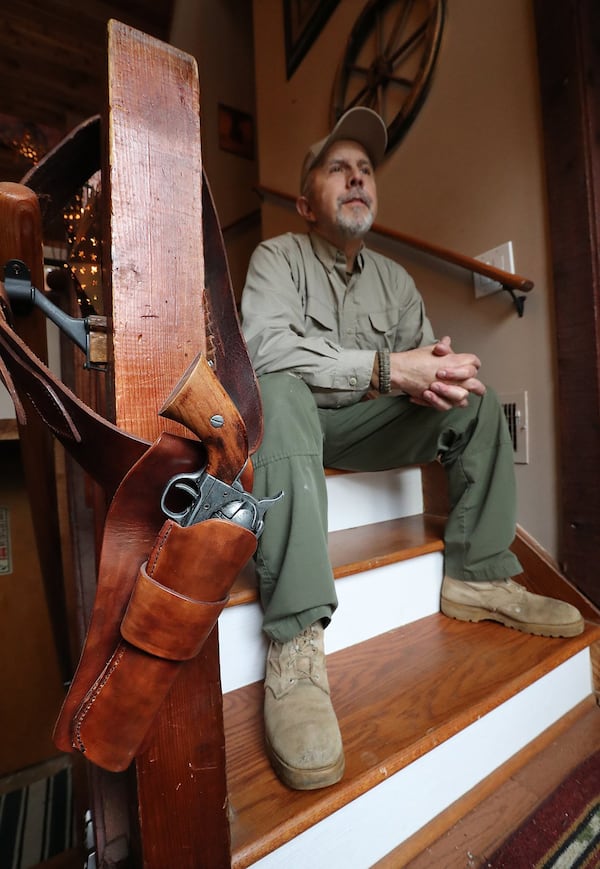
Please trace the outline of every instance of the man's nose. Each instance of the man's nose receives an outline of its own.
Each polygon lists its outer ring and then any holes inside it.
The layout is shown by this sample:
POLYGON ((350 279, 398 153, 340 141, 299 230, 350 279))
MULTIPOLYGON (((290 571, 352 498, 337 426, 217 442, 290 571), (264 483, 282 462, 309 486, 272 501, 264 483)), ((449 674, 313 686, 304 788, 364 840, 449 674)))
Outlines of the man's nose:
POLYGON ((350 186, 363 186, 363 176, 358 167, 354 168, 351 168, 349 172, 349 182, 350 186))

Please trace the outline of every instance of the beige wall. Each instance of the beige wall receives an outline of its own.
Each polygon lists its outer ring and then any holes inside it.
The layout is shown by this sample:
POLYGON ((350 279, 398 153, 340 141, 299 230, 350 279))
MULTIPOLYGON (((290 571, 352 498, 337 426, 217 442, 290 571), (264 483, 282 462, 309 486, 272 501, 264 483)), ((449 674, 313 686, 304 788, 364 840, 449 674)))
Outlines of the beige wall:
MULTIPOLYGON (((535 42, 531 4, 519 0, 450 0, 441 49, 430 94, 410 131, 378 171, 380 205, 377 223, 469 255, 476 255, 506 241, 513 241, 516 271, 534 280, 535 288, 526 301, 525 316, 519 320, 506 293, 475 301, 471 275, 459 268, 442 265, 399 246, 383 248, 406 265, 424 294, 435 331, 452 335, 456 348, 475 351, 484 359, 483 378, 502 394, 527 390, 530 410, 530 464, 516 466, 519 495, 518 521, 554 556, 557 548, 557 522, 554 349, 551 315, 551 295, 535 42)), ((261 184, 295 194, 299 168, 306 146, 327 132, 333 79, 349 32, 365 0, 342 0, 297 72, 286 81, 281 0, 254 0, 254 18, 257 119, 259 131, 259 168, 261 184)), ((301 226, 289 209, 271 203, 263 209, 263 229, 265 236, 301 226)))

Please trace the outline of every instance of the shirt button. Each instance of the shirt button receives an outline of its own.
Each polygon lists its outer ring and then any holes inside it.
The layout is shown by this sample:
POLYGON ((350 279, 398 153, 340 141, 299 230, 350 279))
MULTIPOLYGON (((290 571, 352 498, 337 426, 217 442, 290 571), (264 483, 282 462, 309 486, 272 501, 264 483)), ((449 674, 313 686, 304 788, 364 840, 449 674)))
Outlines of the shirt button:
POLYGON ((350 387, 351 386, 355 386, 357 383, 357 378, 355 377, 351 377, 349 380, 350 387))

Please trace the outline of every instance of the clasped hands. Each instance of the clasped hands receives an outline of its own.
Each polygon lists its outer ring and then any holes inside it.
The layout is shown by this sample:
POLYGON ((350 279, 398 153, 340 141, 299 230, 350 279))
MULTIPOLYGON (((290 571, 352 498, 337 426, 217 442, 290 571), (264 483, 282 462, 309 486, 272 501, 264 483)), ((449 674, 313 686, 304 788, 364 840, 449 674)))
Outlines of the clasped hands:
POLYGON ((485 386, 477 377, 481 363, 478 357, 469 353, 454 353, 451 347, 451 338, 446 336, 435 344, 401 352, 391 352, 390 360, 392 392, 399 391, 409 395, 412 402, 424 406, 428 406, 440 411, 446 411, 456 407, 467 407, 470 392, 482 396, 485 392, 485 386))

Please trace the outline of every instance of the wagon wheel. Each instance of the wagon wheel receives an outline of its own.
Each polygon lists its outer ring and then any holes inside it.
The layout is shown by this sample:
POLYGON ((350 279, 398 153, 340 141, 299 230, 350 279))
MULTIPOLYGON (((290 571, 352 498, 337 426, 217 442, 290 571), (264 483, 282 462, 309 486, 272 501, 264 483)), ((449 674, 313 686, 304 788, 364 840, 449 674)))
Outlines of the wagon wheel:
POLYGON ((365 105, 377 111, 385 121, 388 132, 388 151, 394 148, 406 133, 424 102, 431 80, 441 40, 444 18, 445 0, 371 0, 358 18, 350 34, 334 85, 332 109, 332 122, 336 121, 347 109, 357 105, 365 105))

